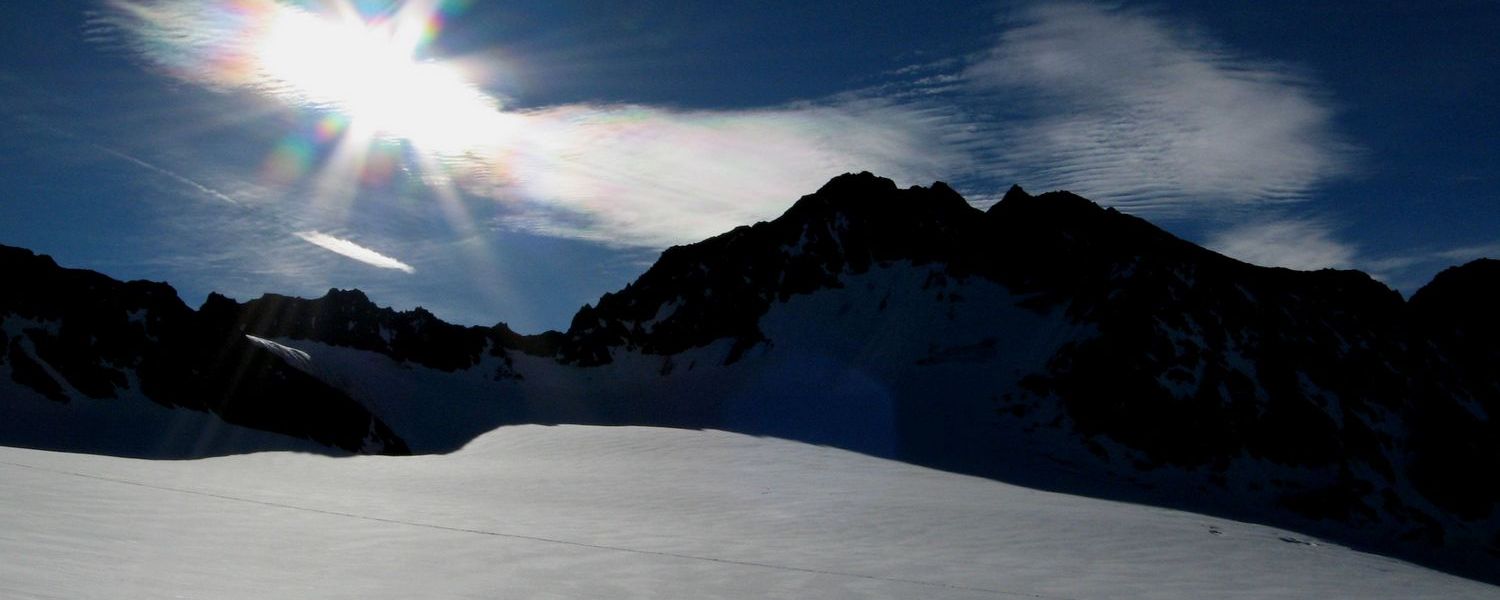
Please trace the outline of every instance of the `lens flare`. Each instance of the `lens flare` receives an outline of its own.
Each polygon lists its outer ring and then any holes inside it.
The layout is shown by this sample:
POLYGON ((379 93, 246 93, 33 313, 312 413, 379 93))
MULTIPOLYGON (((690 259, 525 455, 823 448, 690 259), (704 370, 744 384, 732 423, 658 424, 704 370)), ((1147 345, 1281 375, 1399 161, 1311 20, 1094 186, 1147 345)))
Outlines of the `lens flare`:
POLYGON ((272 152, 264 164, 261 175, 268 181, 283 184, 289 184, 299 180, 309 173, 317 154, 317 147, 303 136, 294 135, 283 139, 272 152))
POLYGON ((329 143, 336 139, 344 130, 347 126, 347 119, 339 115, 328 115, 318 121, 316 126, 315 133, 317 141, 321 143, 329 143))

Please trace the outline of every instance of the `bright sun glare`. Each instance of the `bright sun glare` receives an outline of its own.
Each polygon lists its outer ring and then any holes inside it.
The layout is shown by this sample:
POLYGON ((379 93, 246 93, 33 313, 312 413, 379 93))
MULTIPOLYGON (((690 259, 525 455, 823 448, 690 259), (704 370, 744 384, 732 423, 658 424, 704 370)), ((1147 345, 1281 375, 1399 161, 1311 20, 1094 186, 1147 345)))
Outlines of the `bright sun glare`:
POLYGON ((265 75, 277 83, 278 92, 296 96, 308 102, 337 110, 349 118, 351 131, 406 139, 419 149, 431 153, 458 154, 493 142, 501 117, 499 103, 464 80, 458 68, 433 61, 419 61, 416 55, 426 27, 425 19, 402 13, 385 21, 370 23, 354 15, 335 18, 294 10, 280 11, 255 49, 258 65, 265 75))

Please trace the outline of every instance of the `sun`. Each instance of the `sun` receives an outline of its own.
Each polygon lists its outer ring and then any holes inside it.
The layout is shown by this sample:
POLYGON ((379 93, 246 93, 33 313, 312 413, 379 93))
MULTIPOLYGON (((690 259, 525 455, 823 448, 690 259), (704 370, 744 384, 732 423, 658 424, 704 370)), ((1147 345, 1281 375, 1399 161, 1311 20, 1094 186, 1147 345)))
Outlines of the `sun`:
POLYGON ((351 131, 406 140, 424 152, 456 155, 490 143, 502 119, 499 102, 466 81, 461 70, 438 61, 418 59, 418 51, 431 27, 430 16, 417 11, 403 11, 381 21, 367 22, 352 10, 340 15, 324 15, 295 10, 280 11, 268 24, 255 47, 255 64, 272 92, 340 112, 349 120, 351 131))

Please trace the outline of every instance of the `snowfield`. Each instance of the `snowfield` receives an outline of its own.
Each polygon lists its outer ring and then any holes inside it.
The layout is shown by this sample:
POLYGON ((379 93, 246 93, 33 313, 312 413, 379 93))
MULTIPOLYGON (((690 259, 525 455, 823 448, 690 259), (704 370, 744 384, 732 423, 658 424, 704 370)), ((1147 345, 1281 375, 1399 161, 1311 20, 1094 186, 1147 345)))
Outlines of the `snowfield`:
POLYGON ((1045 492, 912 466, 826 447, 719 432, 628 427, 516 426, 488 433, 452 455, 335 458, 281 451, 174 463, 0 447, 0 597, 9 598, 997 598, 1500 598, 1500 589, 1271 528, 1176 511, 1045 492))

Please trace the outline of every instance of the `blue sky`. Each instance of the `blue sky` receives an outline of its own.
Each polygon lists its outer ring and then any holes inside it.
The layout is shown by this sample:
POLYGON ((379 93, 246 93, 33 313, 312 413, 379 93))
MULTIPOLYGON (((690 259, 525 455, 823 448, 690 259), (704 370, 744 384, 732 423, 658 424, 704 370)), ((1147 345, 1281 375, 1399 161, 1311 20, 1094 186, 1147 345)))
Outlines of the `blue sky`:
POLYGON ((842 2, 796 3, 489 1, 82 0, 0 4, 0 203, 0 243, 24 246, 115 276, 169 281, 195 306, 212 289, 243 300, 268 292, 315 296, 330 287, 359 287, 383 304, 427 307, 446 319, 478 325, 504 320, 523 332, 565 327, 576 307, 635 278, 665 248, 776 215, 835 174, 867 169, 907 185, 946 180, 982 207, 1015 182, 1033 191, 1068 189, 1151 220, 1184 237, 1253 263, 1308 268, 1359 268, 1409 294, 1444 267, 1500 252, 1500 41, 1500 4, 1489 0, 1434 2, 842 2))

